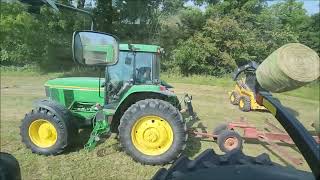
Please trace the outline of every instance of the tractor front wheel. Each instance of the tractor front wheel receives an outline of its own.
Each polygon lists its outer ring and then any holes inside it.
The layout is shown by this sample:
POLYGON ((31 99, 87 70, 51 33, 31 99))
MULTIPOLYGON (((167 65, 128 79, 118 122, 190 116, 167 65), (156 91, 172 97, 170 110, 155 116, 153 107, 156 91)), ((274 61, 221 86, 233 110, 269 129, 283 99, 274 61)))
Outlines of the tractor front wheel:
POLYGON ((241 96, 239 100, 239 109, 245 112, 247 112, 251 110, 251 105, 250 98, 247 96, 241 96))
POLYGON ((232 91, 232 93, 230 95, 230 103, 234 105, 238 105, 239 103, 240 98, 240 94, 237 92, 236 91, 232 91))
POLYGON ((119 132, 120 142, 125 152, 135 160, 144 164, 156 165, 169 163, 178 157, 185 148, 187 139, 186 126, 178 109, 166 101, 154 99, 147 99, 145 100, 141 100, 129 107, 122 117, 119 126, 119 132))
POLYGON ((66 122, 62 119, 61 119, 56 115, 46 109, 41 108, 37 108, 28 113, 22 121, 20 128, 20 134, 22 138, 22 142, 34 153, 45 155, 55 155, 61 153, 67 146, 69 142, 67 137, 70 136, 70 132, 68 134, 68 129, 70 130, 70 128, 66 122))

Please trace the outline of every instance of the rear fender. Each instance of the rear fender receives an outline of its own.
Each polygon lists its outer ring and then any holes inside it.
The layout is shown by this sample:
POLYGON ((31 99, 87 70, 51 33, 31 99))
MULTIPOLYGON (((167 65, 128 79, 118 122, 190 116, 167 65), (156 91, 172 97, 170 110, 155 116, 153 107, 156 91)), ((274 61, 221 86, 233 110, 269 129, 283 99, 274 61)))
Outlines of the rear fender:
MULTIPOLYGON (((116 111, 117 111, 125 106, 131 105, 138 101, 146 99, 157 99, 166 100, 170 101, 170 98, 175 99, 179 102, 176 96, 172 93, 168 93, 156 91, 146 91, 144 92, 134 92, 127 95, 123 98, 122 99, 118 105, 116 109, 116 111)), ((171 103, 173 103, 172 101, 171 103)))

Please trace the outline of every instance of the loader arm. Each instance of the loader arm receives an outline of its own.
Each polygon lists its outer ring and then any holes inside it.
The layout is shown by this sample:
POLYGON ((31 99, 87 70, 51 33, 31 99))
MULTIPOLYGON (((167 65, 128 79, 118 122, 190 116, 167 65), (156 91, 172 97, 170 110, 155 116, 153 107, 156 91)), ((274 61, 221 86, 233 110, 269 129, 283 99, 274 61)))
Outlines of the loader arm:
POLYGON ((253 72, 258 68, 259 64, 254 61, 251 61, 251 62, 245 65, 239 67, 233 72, 232 77, 233 80, 236 81, 239 75, 243 72, 248 71, 253 72))
POLYGON ((284 108, 278 100, 273 97, 270 93, 264 92, 259 92, 259 95, 262 97, 258 103, 265 106, 273 115, 277 119, 287 132, 292 139, 307 162, 313 173, 316 177, 320 177, 320 146, 303 125, 291 114, 284 108))

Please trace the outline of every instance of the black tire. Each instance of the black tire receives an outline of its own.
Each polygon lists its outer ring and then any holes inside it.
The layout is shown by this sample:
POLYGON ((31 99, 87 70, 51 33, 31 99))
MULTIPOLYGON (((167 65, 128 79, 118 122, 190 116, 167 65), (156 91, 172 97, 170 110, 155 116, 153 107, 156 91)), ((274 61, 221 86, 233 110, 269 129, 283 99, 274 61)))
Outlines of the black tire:
POLYGON ((239 109, 245 112, 247 112, 251 110, 251 105, 250 98, 247 96, 241 96, 239 100, 239 109), (243 102, 243 106, 241 106, 242 102, 241 104, 241 100, 243 102))
POLYGON ((25 118, 22 121, 22 123, 20 127, 20 133, 22 140, 22 141, 26 146, 27 148, 31 149, 32 152, 35 153, 43 155, 55 155, 60 153, 64 151, 67 147, 67 146, 71 144, 71 137, 74 132, 75 134, 75 129, 71 127, 71 123, 67 120, 63 119, 50 111, 46 109, 42 108, 36 108, 38 109, 33 109, 30 113, 26 114, 25 118), (55 142, 52 146, 43 148, 44 147, 40 147, 34 143, 32 141, 29 135, 29 128, 32 122, 33 122, 40 119, 43 119, 47 121, 53 125, 57 133, 57 138, 55 142))
POLYGON ((213 133, 213 135, 218 135, 225 130, 227 130, 228 126, 226 123, 222 123, 224 124, 220 124, 214 128, 213 133))
POLYGON ((224 130, 218 135, 217 142, 220 149, 222 151, 226 153, 231 151, 234 150, 242 150, 242 137, 236 132, 232 130, 224 130), (227 148, 225 143, 229 143, 227 142, 231 140, 232 144, 228 147, 227 148))
POLYGON ((170 162, 176 159, 186 147, 187 135, 187 128, 185 123, 179 110, 166 101, 155 99, 146 99, 137 102, 128 108, 122 117, 120 122, 119 129, 119 133, 120 143, 125 152, 129 155, 135 160, 143 164, 156 165, 165 164, 170 162), (164 120, 169 124, 172 129, 173 133, 173 141, 169 148, 164 153, 157 155, 148 155, 138 150, 135 146, 132 140, 131 132, 134 127, 135 123, 141 118, 145 116, 151 116, 149 115, 157 116, 164 120))
POLYGON ((7 153, 1 152, 0 153, 0 179, 3 180, 21 180, 21 176, 20 167, 18 162, 16 158, 12 155, 7 153))
POLYGON ((232 93, 230 95, 229 100, 230 98, 230 103, 234 105, 238 105, 239 103, 240 98, 240 94, 238 92, 232 91, 232 93))

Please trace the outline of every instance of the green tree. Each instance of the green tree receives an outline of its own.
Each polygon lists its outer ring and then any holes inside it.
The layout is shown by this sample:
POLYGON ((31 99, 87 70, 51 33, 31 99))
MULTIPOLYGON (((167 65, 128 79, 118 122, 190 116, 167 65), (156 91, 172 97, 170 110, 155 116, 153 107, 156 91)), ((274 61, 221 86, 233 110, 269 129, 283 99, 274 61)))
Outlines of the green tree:
POLYGON ((62 11, 59 13, 54 12, 52 9, 45 6, 41 7, 38 12, 41 14, 31 14, 27 11, 29 8, 22 4, 17 2, 15 3, 5 3, 1 2, 1 16, 0 29, 1 37, 0 41, 1 53, 1 65, 15 65, 22 66, 28 64, 37 64, 51 70, 63 67, 71 67, 73 65, 71 50, 71 38, 74 30, 85 29, 89 29, 84 27, 85 23, 89 25, 88 20, 82 21, 78 21, 86 18, 83 16, 66 11, 62 11), (69 66, 60 66, 63 64, 69 66))
POLYGON ((205 12, 206 22, 204 26, 196 31, 192 37, 185 41, 180 41, 177 48, 172 55, 173 65, 180 67, 181 73, 188 75, 194 73, 199 74, 199 73, 219 76, 225 73, 229 73, 237 66, 245 64, 252 60, 260 62, 268 56, 275 49, 289 42, 297 42, 298 36, 291 29, 278 22, 278 17, 271 14, 264 1, 257 0, 249 1, 227 1, 229 0, 209 5, 205 12))
POLYGON ((96 3, 96 7, 93 12, 95 17, 97 27, 96 28, 97 30, 110 33, 113 33, 113 22, 116 18, 115 16, 117 15, 112 5, 112 0, 96 0, 95 3, 96 3))
POLYGON ((184 4, 184 1, 186 0, 163 0, 161 6, 162 8, 161 13, 164 14, 169 14, 173 15, 171 14, 176 14, 177 12, 178 11, 183 8, 184 4))
MULTIPOLYGON (((76 1, 78 8, 85 8, 93 13, 96 21, 96 30, 116 34, 122 42, 133 43, 158 44, 165 48, 165 54, 163 58, 163 67, 169 69, 178 68, 185 76, 194 73, 218 76, 231 72, 235 67, 253 60, 260 62, 266 58, 269 54, 279 47, 290 42, 300 42, 312 48, 320 54, 319 23, 319 13, 312 16, 307 15, 302 2, 295 0, 288 0, 282 1, 272 6, 268 6, 265 0, 191 0, 196 5, 202 5, 201 9, 196 7, 186 7, 185 4, 188 0, 59 0, 60 3, 73 5, 76 1), (90 4, 94 5, 88 9, 84 4, 90 4)), ((90 19, 77 13, 64 10, 57 13, 45 6, 41 8, 29 8, 19 3, 1 3, 1 27, 0 31, 1 65, 23 65, 32 63, 53 69, 64 64, 63 68, 73 66, 71 51, 71 37, 74 30, 90 29, 90 19), (39 15, 31 14, 26 10, 31 10, 39 15)))
POLYGON ((1 2, 1 7, 0 36, 1 61, 1 65, 23 65, 26 63, 32 63, 40 61, 40 58, 37 58, 43 53, 39 49, 41 46, 41 42, 33 47, 34 38, 38 35, 39 27, 39 23, 36 19, 26 12, 26 7, 25 7, 18 3, 5 3, 1 2))
POLYGON ((161 46, 165 48, 166 52, 163 61, 163 68, 171 67, 170 66, 174 60, 173 57, 173 52, 177 47, 178 43, 186 41, 189 37, 193 36, 196 32, 200 31, 205 24, 205 18, 203 13, 200 9, 196 8, 187 8, 181 7, 179 11, 175 14, 164 16, 160 19, 160 29, 159 36, 160 40, 159 42, 161 46))
POLYGON ((305 23, 305 26, 301 28, 301 32, 300 36, 299 41, 314 49, 319 55, 320 53, 320 14, 319 12, 315 14, 311 16, 311 17, 307 23, 305 23))
POLYGON ((310 17, 307 15, 306 11, 303 7, 303 2, 299 2, 295 0, 285 0, 287 1, 280 2, 271 6, 268 10, 269 15, 277 18, 278 24, 280 24, 282 28, 287 28, 291 30, 296 33, 298 33, 303 27, 310 17))

